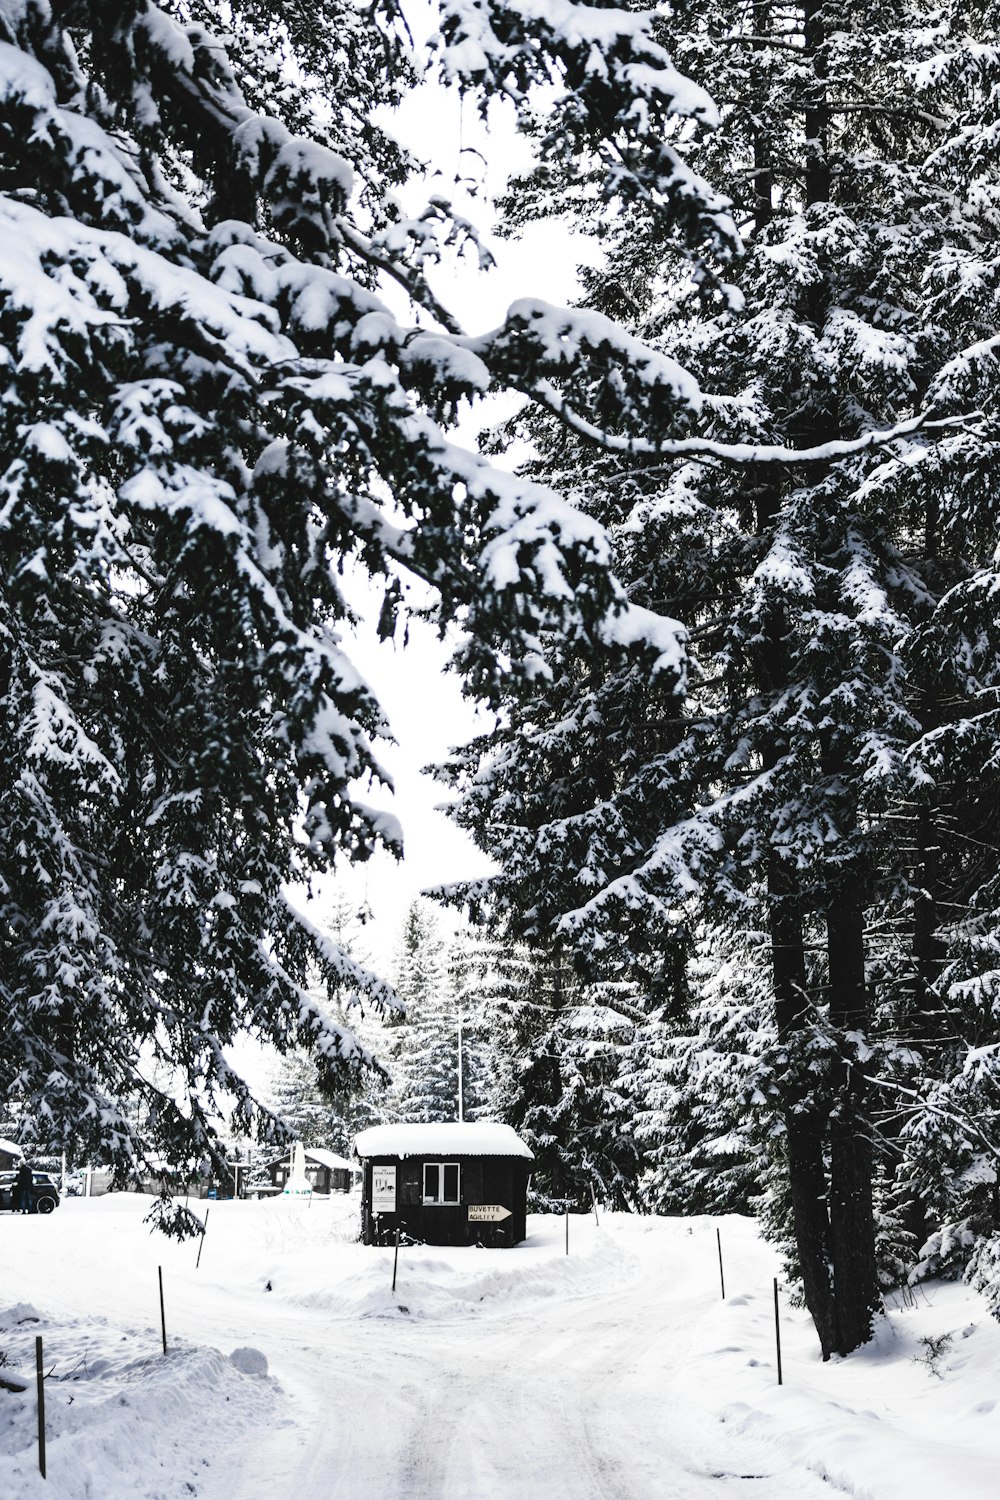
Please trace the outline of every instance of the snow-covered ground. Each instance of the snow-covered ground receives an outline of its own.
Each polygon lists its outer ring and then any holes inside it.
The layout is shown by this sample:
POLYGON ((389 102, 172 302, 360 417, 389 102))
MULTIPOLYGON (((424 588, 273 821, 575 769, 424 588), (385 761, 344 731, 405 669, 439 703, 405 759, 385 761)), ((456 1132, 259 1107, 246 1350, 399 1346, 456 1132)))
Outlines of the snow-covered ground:
POLYGON ((965 1287, 936 1284, 890 1314, 870 1351, 823 1366, 806 1316, 782 1303, 784 1386, 776 1381, 772 1281, 775 1259, 748 1221, 572 1217, 567 1257, 562 1219, 532 1218, 526 1243, 511 1251, 404 1248, 392 1294, 392 1253, 355 1244, 358 1199, 212 1203, 203 1250, 152 1236, 143 1222, 149 1199, 115 1195, 65 1202, 50 1219, 0 1215, 0 1377, 26 1390, 0 1390, 0 1497, 17 1500, 431 1500, 747 1500, 812 1500, 838 1492, 868 1500, 994 1499, 1000 1458, 1000 1329, 965 1287), (45 1342, 48 1480, 37 1473, 34 1361, 36 1334, 45 1342), (169 1352, 161 1348, 157 1266, 162 1266, 169 1352), (720 1300, 715 1227, 721 1228, 728 1299, 720 1300))

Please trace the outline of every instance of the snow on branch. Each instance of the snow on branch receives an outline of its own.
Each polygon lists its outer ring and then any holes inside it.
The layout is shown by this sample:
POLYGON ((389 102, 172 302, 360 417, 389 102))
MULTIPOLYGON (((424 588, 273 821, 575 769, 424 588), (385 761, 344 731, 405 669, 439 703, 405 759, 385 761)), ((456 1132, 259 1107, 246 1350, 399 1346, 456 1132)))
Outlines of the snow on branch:
POLYGON ((985 417, 979 410, 948 418, 934 418, 927 411, 885 428, 874 428, 856 438, 838 439, 799 449, 783 444, 755 443, 728 443, 701 437, 656 439, 643 436, 627 436, 610 432, 581 416, 549 380, 543 379, 521 385, 522 390, 573 432, 592 441, 605 451, 667 460, 676 459, 705 462, 716 461, 735 466, 767 464, 788 465, 807 463, 831 463, 919 434, 930 436, 975 428, 985 417))
POLYGON ((674 121, 685 120, 712 129, 720 122, 717 107, 706 92, 679 71, 652 34, 658 19, 656 11, 580 4, 572 0, 440 0, 440 28, 429 44, 444 78, 480 92, 483 110, 493 94, 510 99, 523 117, 531 119, 538 87, 562 89, 541 116, 542 156, 574 173, 588 155, 600 162, 605 200, 640 198, 651 204, 666 201, 677 220, 683 222, 690 245, 701 239, 723 260, 738 252, 739 237, 726 200, 718 195, 665 143, 674 121))
POLYGON ((358 997, 366 999, 382 1013, 388 1015, 402 1012, 403 1006, 395 990, 379 976, 353 959, 350 954, 313 923, 294 901, 289 891, 283 889, 282 898, 291 921, 307 935, 313 948, 337 983, 354 991, 358 997))

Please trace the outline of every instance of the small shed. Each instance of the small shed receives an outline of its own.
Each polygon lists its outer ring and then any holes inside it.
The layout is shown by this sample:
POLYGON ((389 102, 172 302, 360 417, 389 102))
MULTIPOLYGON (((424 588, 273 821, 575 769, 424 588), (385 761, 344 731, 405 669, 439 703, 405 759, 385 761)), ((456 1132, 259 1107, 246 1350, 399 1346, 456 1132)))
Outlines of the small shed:
POLYGON ((9 1171, 19 1166, 23 1155, 21 1147, 12 1141, 0 1138, 0 1171, 9 1171))
POLYGON ((368 1129, 358 1134, 354 1148, 364 1164, 362 1235, 365 1244, 384 1244, 394 1239, 397 1228, 416 1240, 436 1245, 510 1247, 526 1238, 526 1195, 532 1152, 510 1126, 480 1122, 384 1125, 368 1129))
MULTIPOLYGON (((306 1177, 313 1192, 320 1194, 350 1191, 359 1172, 358 1165, 331 1151, 319 1147, 305 1149, 306 1177)), ((263 1165, 263 1170, 270 1179, 274 1191, 282 1191, 290 1175, 290 1153, 286 1153, 263 1165)))

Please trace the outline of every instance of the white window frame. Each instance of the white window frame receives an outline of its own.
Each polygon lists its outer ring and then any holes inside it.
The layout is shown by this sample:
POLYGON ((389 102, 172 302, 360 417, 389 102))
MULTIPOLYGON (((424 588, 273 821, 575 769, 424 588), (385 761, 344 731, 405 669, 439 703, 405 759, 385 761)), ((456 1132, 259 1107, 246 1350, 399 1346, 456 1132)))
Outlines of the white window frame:
POLYGON ((422 1172, 422 1203, 426 1206, 456 1206, 461 1203, 461 1164, 457 1162, 424 1162, 422 1172), (447 1199, 442 1196, 429 1196, 427 1188, 427 1167, 435 1167, 438 1172, 438 1188, 439 1194, 443 1194, 446 1168, 455 1167, 457 1183, 456 1197, 452 1199, 447 1199))

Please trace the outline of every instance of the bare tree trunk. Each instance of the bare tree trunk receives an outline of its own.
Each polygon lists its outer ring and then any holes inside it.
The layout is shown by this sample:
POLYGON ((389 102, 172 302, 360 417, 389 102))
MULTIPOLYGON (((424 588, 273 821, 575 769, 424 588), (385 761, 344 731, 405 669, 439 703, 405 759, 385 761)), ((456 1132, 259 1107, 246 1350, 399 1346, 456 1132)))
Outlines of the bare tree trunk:
POLYGON ((806 1304, 818 1331, 824 1360, 837 1350, 837 1335, 833 1290, 830 1278, 829 1222, 824 1154, 826 1119, 812 1101, 813 1087, 806 1075, 803 1057, 811 1023, 807 1008, 805 956, 802 921, 794 872, 772 855, 768 891, 776 1021, 780 1040, 787 1045, 791 1061, 783 1098, 789 1192, 796 1245, 806 1304))
MULTIPOLYGON (((870 1088, 859 1060, 846 1055, 840 1064, 839 1097, 830 1121, 830 1258, 832 1266, 836 1352, 846 1355, 870 1339, 873 1320, 882 1307, 876 1272, 876 1247, 872 1189, 873 1165, 870 1088)), ((868 1026, 863 913, 857 890, 846 885, 835 891, 827 916, 829 1012, 832 1025, 842 1033, 855 1033, 864 1039, 868 1026)))

